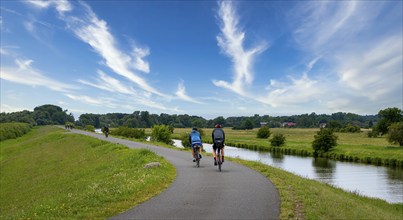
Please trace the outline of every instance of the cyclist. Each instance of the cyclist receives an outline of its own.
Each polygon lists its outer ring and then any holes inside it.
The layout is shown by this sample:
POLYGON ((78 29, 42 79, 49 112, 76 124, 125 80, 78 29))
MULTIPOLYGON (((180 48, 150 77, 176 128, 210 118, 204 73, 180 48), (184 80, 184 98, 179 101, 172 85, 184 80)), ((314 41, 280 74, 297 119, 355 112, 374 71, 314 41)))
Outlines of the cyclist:
POLYGON ((191 145, 192 150, 192 154, 193 162, 195 162, 196 161, 195 156, 195 147, 196 145, 200 145, 199 151, 200 159, 202 158, 201 152, 202 150, 202 142, 200 133, 199 133, 197 128, 193 128, 189 136, 189 141, 191 145))
POLYGON ((109 131, 109 125, 106 125, 104 128, 104 132, 106 137, 108 137, 109 131))
POLYGON ((214 165, 217 165, 216 154, 217 148, 221 148, 222 150, 221 149, 222 160, 220 161, 224 162, 224 150, 225 134, 220 124, 216 124, 214 129, 212 133, 213 147, 214 165))

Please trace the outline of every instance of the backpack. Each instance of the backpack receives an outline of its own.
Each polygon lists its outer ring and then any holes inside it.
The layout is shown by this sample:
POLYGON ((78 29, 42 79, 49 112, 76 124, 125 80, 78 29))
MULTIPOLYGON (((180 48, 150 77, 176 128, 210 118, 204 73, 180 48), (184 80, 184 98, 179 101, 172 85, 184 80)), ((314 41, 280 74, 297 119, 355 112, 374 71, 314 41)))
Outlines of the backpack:
POLYGON ((222 130, 220 129, 214 129, 213 133, 214 139, 215 140, 213 140, 216 145, 222 145, 224 141, 224 134, 222 130))

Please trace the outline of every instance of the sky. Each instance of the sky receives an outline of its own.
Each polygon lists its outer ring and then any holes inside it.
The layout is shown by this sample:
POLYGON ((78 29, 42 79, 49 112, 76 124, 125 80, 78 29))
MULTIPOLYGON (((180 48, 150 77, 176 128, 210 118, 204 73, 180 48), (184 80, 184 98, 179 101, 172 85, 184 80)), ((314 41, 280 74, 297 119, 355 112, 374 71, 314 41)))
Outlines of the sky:
POLYGON ((32 111, 35 107, 46 104, 58 105, 76 117, 85 113, 131 113, 135 111, 147 111, 153 114, 184 114, 201 116, 210 119, 221 116, 250 116, 255 114, 276 116, 311 113, 328 114, 339 112, 348 112, 364 115, 378 114, 379 110, 391 107, 403 108, 403 90, 402 1, 129 1, 65 1, 33 1, 3 0, 0 5, 1 61, 1 112, 32 111))

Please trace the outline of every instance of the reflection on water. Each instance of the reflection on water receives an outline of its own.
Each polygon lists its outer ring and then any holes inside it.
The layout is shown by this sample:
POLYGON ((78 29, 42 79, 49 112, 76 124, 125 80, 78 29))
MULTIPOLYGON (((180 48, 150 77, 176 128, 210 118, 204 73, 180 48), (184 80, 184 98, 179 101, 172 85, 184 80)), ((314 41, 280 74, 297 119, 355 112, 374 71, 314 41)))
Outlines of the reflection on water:
POLYGON ((333 184, 334 183, 333 180, 334 179, 333 175, 336 165, 336 161, 325 159, 327 158, 312 158, 312 165, 314 169, 318 179, 329 184, 333 184))
MULTIPOLYGON (((301 157, 297 156, 266 152, 257 152, 251 150, 225 146, 225 155, 231 157, 238 157, 242 159, 253 161, 257 161, 285 170, 306 178, 313 179, 330 184, 348 191, 357 192, 362 195, 383 199, 391 203, 403 203, 403 169, 378 166, 355 163, 336 161, 323 158, 301 157)), ((205 151, 211 153, 212 149, 211 144, 203 144, 205 151)), ((175 141, 175 145, 179 147, 182 146, 180 141, 175 141)))

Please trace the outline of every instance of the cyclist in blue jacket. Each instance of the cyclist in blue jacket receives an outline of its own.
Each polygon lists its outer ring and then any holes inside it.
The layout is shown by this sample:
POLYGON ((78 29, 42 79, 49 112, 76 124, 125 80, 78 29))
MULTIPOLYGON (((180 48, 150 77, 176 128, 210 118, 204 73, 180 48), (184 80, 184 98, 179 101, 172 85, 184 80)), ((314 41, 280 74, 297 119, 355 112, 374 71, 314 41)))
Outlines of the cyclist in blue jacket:
POLYGON ((195 147, 196 145, 200 145, 199 151, 200 159, 202 158, 201 152, 202 150, 202 143, 201 136, 197 129, 198 128, 193 128, 189 136, 189 142, 191 145, 192 150, 192 154, 193 162, 195 162, 195 147))

